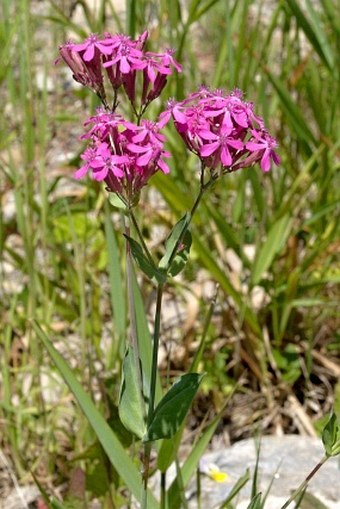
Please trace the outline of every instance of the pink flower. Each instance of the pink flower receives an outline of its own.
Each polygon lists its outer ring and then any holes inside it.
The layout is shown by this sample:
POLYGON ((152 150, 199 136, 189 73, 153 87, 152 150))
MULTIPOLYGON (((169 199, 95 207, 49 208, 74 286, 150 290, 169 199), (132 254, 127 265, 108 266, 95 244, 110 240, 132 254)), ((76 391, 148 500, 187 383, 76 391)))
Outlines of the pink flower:
POLYGON ((111 54, 113 58, 109 59, 102 64, 106 68, 116 65, 121 73, 126 74, 133 70, 142 69, 146 66, 143 60, 143 52, 136 47, 136 42, 131 40, 128 36, 122 35, 117 35, 112 38, 111 48, 112 48, 111 54))
POLYGON ((122 86, 136 112, 143 106, 143 112, 151 101, 159 97, 167 82, 167 78, 174 70, 181 72, 181 66, 173 57, 174 50, 168 50, 164 53, 145 52, 145 47, 149 33, 145 30, 135 41, 128 36, 123 34, 112 35, 105 32, 103 36, 92 34, 84 41, 79 43, 68 43, 60 48, 60 57, 72 70, 74 79, 83 85, 92 89, 97 93, 106 109, 108 109, 107 96, 104 86, 103 69, 105 69, 113 90, 112 110, 116 109, 118 104, 117 92, 122 86), (141 99, 136 106, 136 81, 138 72, 142 72, 143 78, 141 99))
POLYGON ((232 135, 233 129, 223 125, 217 134, 207 130, 203 130, 199 132, 199 136, 203 141, 203 145, 201 146, 199 151, 202 158, 206 161, 209 156, 215 155, 210 162, 207 162, 207 166, 217 167, 219 160, 223 167, 231 167, 233 160, 230 149, 235 149, 231 152, 242 150, 244 145, 242 141, 236 138, 232 135))
POLYGON ((269 135, 266 131, 257 131, 253 129, 251 132, 254 138, 246 143, 246 148, 251 152, 255 154, 260 159, 260 163, 261 169, 265 172, 269 172, 271 165, 271 159, 276 165, 280 165, 280 159, 274 150, 277 146, 276 140, 269 135))
POLYGON ((84 165, 76 171, 74 175, 76 179, 79 179, 85 176, 86 174, 90 169, 92 160, 94 160, 96 156, 96 149, 94 148, 88 147, 81 156, 81 160, 82 159, 85 161, 85 165, 84 165))
POLYGON ((233 171, 259 162, 263 171, 269 171, 272 160, 277 165, 280 161, 274 150, 277 145, 276 140, 270 136, 264 129, 264 123, 262 118, 255 115, 252 104, 243 101, 241 91, 237 90, 228 95, 221 90, 212 91, 206 87, 202 87, 179 103, 169 101, 167 111, 160 115, 160 121, 162 125, 166 124, 170 116, 172 116, 176 129, 189 149, 200 158, 204 166, 210 168, 211 171, 233 171))
POLYGON ((111 39, 100 40, 96 34, 91 34, 89 38, 83 43, 73 45, 73 51, 75 51, 82 54, 83 60, 87 62, 97 59, 102 55, 110 55, 112 52, 111 43, 111 39))
POLYGON ((83 85, 92 89, 105 100, 105 92, 103 84, 103 78, 100 63, 100 56, 97 52, 96 58, 85 60, 80 52, 75 49, 78 46, 70 42, 69 42, 59 48, 60 57, 70 68, 73 73, 73 77, 75 80, 83 85))
POLYGON ((181 72, 182 68, 173 57, 174 50, 168 50, 164 53, 157 53, 147 52, 144 57, 146 65, 143 71, 143 86, 142 99, 141 103, 145 105, 149 103, 160 95, 167 82, 167 76, 171 75, 174 67, 177 72, 181 72))
POLYGON ((93 178, 96 180, 101 181, 105 179, 110 172, 116 177, 121 177, 124 175, 124 171, 121 165, 128 162, 127 156, 114 155, 110 149, 108 144, 104 142, 105 143, 100 144, 96 152, 96 157, 91 161, 90 165, 93 171, 93 178))
POLYGON ((90 171, 94 180, 106 182, 108 191, 116 192, 123 196, 130 204, 134 202, 142 187, 147 184, 151 176, 159 170, 166 174, 170 170, 165 161, 171 155, 164 150, 165 137, 160 131, 160 125, 156 122, 144 120, 139 125, 126 121, 120 116, 113 113, 107 113, 100 109, 95 116, 91 117, 85 122, 85 126, 90 126, 88 132, 81 138, 90 140, 91 145, 84 152, 81 157, 86 162, 75 174, 76 178, 81 178, 90 171))

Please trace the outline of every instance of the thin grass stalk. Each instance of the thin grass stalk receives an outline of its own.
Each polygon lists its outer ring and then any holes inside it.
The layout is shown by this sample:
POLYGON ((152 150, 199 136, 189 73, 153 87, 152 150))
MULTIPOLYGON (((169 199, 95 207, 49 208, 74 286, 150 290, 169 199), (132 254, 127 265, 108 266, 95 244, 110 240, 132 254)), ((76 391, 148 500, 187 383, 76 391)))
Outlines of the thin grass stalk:
POLYGON ((196 472, 196 493, 197 505, 197 509, 202 509, 201 500, 201 473, 199 467, 197 467, 196 472))
POLYGON ((175 460, 176 472, 180 496, 181 501, 183 509, 189 509, 188 503, 186 499, 185 492, 185 488, 183 480, 181 468, 180 466, 178 457, 176 456, 175 460))
POLYGON ((47 143, 47 124, 48 120, 47 103, 47 63, 48 61, 46 57, 46 62, 44 66, 44 78, 42 95, 40 103, 40 109, 41 113, 38 117, 37 122, 37 128, 39 140, 39 183, 40 201, 41 205, 39 210, 40 214, 41 234, 42 251, 44 255, 44 263, 45 267, 43 279, 43 292, 45 297, 43 303, 45 308, 44 315, 48 316, 49 312, 48 308, 50 301, 49 281, 47 276, 48 272, 48 248, 47 244, 48 234, 48 208, 49 206, 47 192, 46 169, 45 158, 47 143))
POLYGON ((167 501, 166 482, 166 472, 161 472, 160 494, 160 509, 167 509, 168 505, 167 501))
POLYGON ((329 456, 324 456, 321 461, 317 464, 307 476, 297 489, 295 490, 291 496, 285 503, 281 508, 282 509, 286 509, 290 504, 301 492, 305 490, 307 486, 310 481, 319 470, 326 462, 329 458, 329 456))
POLYGON ((22 463, 20 451, 20 446, 18 442, 17 422, 18 414, 12 405, 12 375, 10 365, 11 367, 11 350, 13 329, 12 325, 14 322, 15 311, 17 304, 17 295, 12 299, 9 317, 9 322, 2 332, 2 339, 3 353, 0 365, 2 376, 2 404, 1 415, 3 415, 4 423, 6 423, 6 436, 10 446, 11 454, 11 458, 20 477, 25 474, 25 469, 22 463))

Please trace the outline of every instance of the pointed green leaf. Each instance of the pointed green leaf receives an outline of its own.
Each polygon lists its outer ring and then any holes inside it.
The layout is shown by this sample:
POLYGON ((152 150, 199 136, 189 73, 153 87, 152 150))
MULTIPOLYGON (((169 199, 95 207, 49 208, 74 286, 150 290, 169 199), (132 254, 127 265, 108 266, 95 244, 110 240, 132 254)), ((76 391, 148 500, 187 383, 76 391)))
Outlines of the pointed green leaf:
POLYGON ((134 259, 137 265, 152 281, 157 282, 162 284, 165 283, 166 277, 164 273, 158 270, 148 258, 144 255, 143 250, 140 244, 134 239, 125 234, 124 236, 128 242, 134 259))
POLYGON ((191 234, 189 230, 187 230, 184 235, 182 240, 178 248, 177 253, 174 258, 169 269, 168 273, 173 277, 177 275, 183 269, 187 262, 189 257, 190 248, 192 243, 192 238, 191 234))
POLYGON ((153 418, 143 439, 144 442, 173 437, 181 425, 186 415, 195 396, 201 381, 204 375, 194 373, 186 374, 179 378, 161 400, 154 412, 153 418))
POLYGON ((255 496, 251 501, 247 508, 248 509, 262 509, 262 503, 261 499, 262 495, 263 494, 259 493, 255 495, 255 496))
POLYGON ((110 204, 114 207, 119 209, 123 211, 127 211, 127 207, 126 205, 119 196, 115 193, 110 192, 108 196, 108 200, 110 204))
MULTIPOLYGON (((181 468, 182 484, 186 487, 197 468, 199 462, 211 439, 222 416, 228 401, 226 401, 221 410, 204 431, 202 435, 194 445, 189 455, 181 468)), ((167 497, 169 501, 169 509, 179 509, 181 500, 179 483, 176 477, 167 491, 167 497)))
POLYGON ((244 475, 240 477, 233 487, 229 493, 227 497, 223 502, 219 509, 227 509, 229 506, 230 502, 234 499, 249 480, 250 478, 250 473, 249 469, 247 469, 244 475))
MULTIPOLYGON (((59 353, 54 347, 50 340, 37 323, 33 320, 32 325, 38 337, 41 341, 76 399, 82 411, 93 428, 109 459, 116 470, 129 490, 139 502, 141 495, 141 480, 140 475, 135 465, 120 443, 112 429, 111 429, 102 415, 95 406, 88 394, 84 390, 65 361, 59 353)), ((159 505, 150 491, 148 498, 149 509, 159 509, 159 505)))
MULTIPOLYGON (((143 300, 134 271, 133 272, 133 290, 134 302, 136 321, 139 353, 142 366, 143 386, 143 390, 144 394, 149 394, 151 378, 152 354, 152 339, 150 333, 143 300)), ((159 375, 157 373, 156 392, 156 403, 162 398, 162 392, 159 375)))
POLYGON ((332 413, 323 431, 322 435, 322 439, 323 443, 327 456, 335 456, 340 454, 340 427, 336 417, 335 413, 332 413))
POLYGON ((126 428, 140 438, 144 435, 145 431, 144 413, 142 395, 139 385, 134 356, 132 349, 129 345, 127 349, 123 362, 122 370, 123 374, 118 407, 120 420, 126 428))
MULTIPOLYGON (((190 220, 190 214, 186 213, 174 226, 167 239, 165 243, 165 253, 159 263, 159 268, 167 270, 169 269, 169 264, 174 258, 178 250, 179 245, 185 232, 188 227, 190 220)), ((191 244, 191 239, 190 241, 189 249, 191 244)))

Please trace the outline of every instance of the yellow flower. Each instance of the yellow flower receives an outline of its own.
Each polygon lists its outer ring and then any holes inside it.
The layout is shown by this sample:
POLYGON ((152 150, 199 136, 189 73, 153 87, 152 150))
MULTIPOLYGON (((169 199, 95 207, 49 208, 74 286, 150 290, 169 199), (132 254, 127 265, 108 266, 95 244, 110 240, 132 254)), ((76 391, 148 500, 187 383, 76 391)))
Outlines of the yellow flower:
POLYGON ((201 473, 205 474, 214 481, 219 483, 223 483, 227 481, 228 477, 227 473, 221 471, 217 465, 213 463, 206 463, 205 461, 201 461, 200 468, 201 473))

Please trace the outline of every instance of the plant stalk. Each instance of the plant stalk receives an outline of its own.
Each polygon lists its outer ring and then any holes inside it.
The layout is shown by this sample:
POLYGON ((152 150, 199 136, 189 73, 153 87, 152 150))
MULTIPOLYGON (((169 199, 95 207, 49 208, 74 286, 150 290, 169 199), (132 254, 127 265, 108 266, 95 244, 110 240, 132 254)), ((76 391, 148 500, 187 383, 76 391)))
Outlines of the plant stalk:
POLYGON ((179 238, 173 251, 168 263, 168 271, 171 267, 171 265, 177 253, 179 247, 191 223, 193 217, 199 205, 204 193, 207 191, 214 181, 214 179, 212 176, 206 184, 204 184, 204 166, 201 170, 200 187, 199 192, 189 214, 189 219, 187 224, 179 238))
MULTIPOLYGON (((158 354, 160 334, 161 311, 163 292, 163 284, 159 284, 157 288, 155 319, 153 339, 153 347, 152 358, 151 375, 149 401, 149 404, 147 420, 147 429, 150 425, 154 414, 155 400, 156 387, 158 363, 158 354)), ((141 509, 147 509, 147 490, 152 443, 151 441, 144 444, 142 480, 142 500, 141 509)))
MULTIPOLYGON (((160 335, 161 312, 164 284, 159 282, 157 289, 155 317, 153 340, 153 347, 150 385, 149 404, 147 419, 147 429, 151 424, 154 415, 156 386, 158 365, 158 355, 160 335)), ((169 269, 173 260, 188 228, 204 193, 210 187, 214 180, 212 176, 206 184, 204 182, 204 167, 202 166, 201 170, 200 189, 195 201, 190 211, 189 220, 186 227, 179 238, 173 251, 168 264, 169 269)), ((147 490, 151 452, 152 446, 152 441, 145 443, 144 448, 142 476, 142 500, 141 509, 147 509, 147 490)), ((136 219, 130 209, 130 215, 144 250, 152 264, 154 263, 150 254, 146 246, 142 235, 140 231, 136 219)))
POLYGON ((328 456, 324 456, 321 461, 317 464, 307 476, 297 489, 295 490, 291 496, 285 503, 281 508, 282 509, 286 509, 291 503, 307 486, 309 482, 312 478, 325 463, 328 459, 329 458, 328 456))
POLYGON ((132 208, 131 207, 128 211, 129 215, 137 234, 142 246, 145 253, 150 263, 154 268, 155 264, 152 257, 150 252, 144 240, 142 233, 140 229, 132 208))

